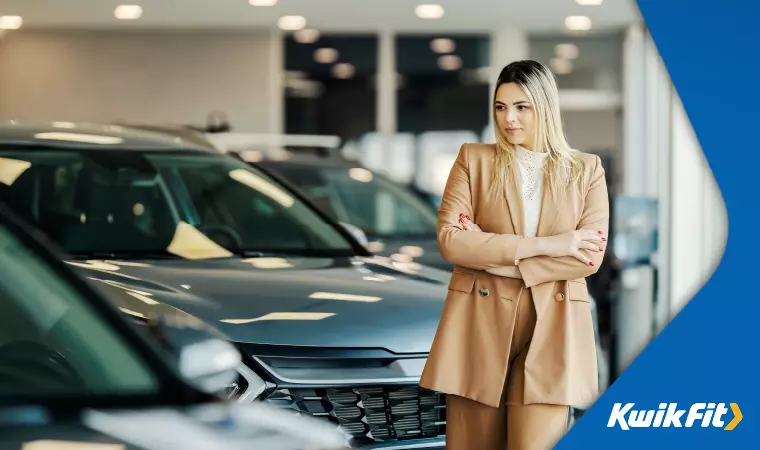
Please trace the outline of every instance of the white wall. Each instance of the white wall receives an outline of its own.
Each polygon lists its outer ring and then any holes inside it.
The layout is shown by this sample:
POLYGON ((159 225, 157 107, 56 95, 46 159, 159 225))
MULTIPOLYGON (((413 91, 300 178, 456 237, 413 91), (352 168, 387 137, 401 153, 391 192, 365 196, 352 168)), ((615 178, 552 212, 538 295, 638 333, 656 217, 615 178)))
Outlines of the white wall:
POLYGON ((263 131, 278 132, 282 128, 281 59, 281 41, 277 35, 266 32, 165 32, 142 31, 119 32, 109 31, 21 31, 6 34, 0 41, 0 119, 80 121, 102 122, 119 120, 141 122, 204 124, 210 111, 219 110, 226 112, 233 125, 240 131, 263 131))

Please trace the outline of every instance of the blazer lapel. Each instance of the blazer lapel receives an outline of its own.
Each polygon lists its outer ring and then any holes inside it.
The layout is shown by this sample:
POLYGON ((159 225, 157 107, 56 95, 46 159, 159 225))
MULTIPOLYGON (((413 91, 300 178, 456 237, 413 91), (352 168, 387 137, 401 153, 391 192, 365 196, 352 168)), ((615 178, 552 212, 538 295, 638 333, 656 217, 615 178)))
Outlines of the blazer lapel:
MULTIPOLYGON (((548 183, 545 176, 542 189, 542 201, 537 231, 537 236, 542 237, 547 236, 551 236, 558 216, 561 204, 555 202, 548 187, 548 183)), ((560 202, 564 199, 564 195, 561 195, 560 202)))
POLYGON ((510 175, 505 187, 505 194, 510 215, 515 235, 522 235, 524 232, 524 209, 519 169, 517 161, 514 159, 510 171, 510 175))

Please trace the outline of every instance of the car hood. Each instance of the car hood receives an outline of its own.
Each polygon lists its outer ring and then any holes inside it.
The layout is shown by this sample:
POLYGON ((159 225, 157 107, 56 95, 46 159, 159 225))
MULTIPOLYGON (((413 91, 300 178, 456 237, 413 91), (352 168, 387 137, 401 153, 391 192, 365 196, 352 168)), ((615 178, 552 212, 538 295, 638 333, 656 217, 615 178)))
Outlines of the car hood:
POLYGON ((124 312, 140 316, 168 307, 179 310, 217 327, 233 342, 280 345, 331 347, 381 348, 396 353, 425 353, 429 351, 445 301, 450 273, 412 263, 399 263, 383 257, 325 258, 267 258, 194 260, 69 261, 83 276, 105 291, 124 312))

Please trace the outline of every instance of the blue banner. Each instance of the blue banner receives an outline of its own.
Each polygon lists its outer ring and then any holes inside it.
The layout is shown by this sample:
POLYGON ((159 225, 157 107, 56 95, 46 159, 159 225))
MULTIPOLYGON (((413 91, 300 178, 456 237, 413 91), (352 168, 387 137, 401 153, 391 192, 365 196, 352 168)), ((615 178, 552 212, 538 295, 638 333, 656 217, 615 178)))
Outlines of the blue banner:
POLYGON ((670 448, 709 449, 758 448, 760 440, 758 401, 760 394, 760 374, 755 370, 759 360, 760 298, 754 290, 760 253, 760 242, 758 238, 760 149, 755 141, 760 121, 760 2, 752 0, 638 0, 642 15, 686 110, 726 204, 729 224, 727 247, 719 267, 710 280, 570 431, 556 448, 634 448, 639 449, 670 448))

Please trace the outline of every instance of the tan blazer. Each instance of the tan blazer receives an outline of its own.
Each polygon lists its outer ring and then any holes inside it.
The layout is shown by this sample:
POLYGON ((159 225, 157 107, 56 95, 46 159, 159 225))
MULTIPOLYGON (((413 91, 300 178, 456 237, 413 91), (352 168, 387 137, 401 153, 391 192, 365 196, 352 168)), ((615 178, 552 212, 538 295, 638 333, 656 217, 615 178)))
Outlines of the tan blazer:
MULTIPOLYGON (((596 398, 598 385, 594 331, 585 277, 594 274, 602 263, 603 253, 581 250, 594 264, 593 268, 572 257, 556 258, 541 256, 521 260, 518 264, 523 280, 492 275, 484 270, 515 264, 515 253, 523 231, 523 205, 519 169, 515 163, 504 196, 495 202, 488 195, 494 167, 495 145, 481 144, 464 144, 449 175, 439 210, 438 227, 438 243, 443 257, 455 265, 441 319, 420 383, 422 387, 467 398, 495 407, 499 406, 505 381, 516 311, 516 301, 524 289, 530 288, 537 313, 537 321, 525 364, 525 383, 524 402, 569 405, 586 403, 596 398), (484 232, 464 231, 458 219, 461 213, 468 215, 484 232), (483 289, 488 289, 488 296, 480 295, 483 289)), ((557 202, 544 190, 537 236, 548 236, 587 227, 608 234, 609 203, 604 170, 598 155, 582 154, 587 159, 588 183, 580 188, 581 196, 568 192, 557 202)))

